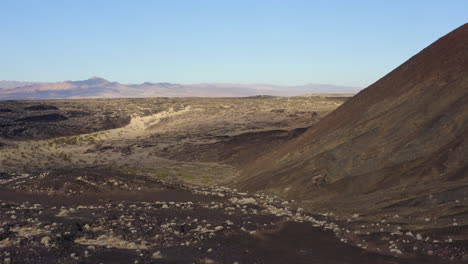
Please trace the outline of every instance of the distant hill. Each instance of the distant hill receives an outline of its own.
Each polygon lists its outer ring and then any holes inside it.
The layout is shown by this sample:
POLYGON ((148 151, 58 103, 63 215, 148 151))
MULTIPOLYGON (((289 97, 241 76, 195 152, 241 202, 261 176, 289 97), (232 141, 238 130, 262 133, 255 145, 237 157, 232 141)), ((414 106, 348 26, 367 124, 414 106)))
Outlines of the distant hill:
POLYGON ((441 197, 437 202, 461 200, 465 198, 459 194, 468 192, 468 23, 438 40, 378 81, 360 92, 306 131, 302 136, 272 151, 249 166, 240 185, 244 188, 253 191, 271 191, 292 199, 314 202, 318 206, 337 206, 345 204, 340 210, 349 209, 370 210, 375 206, 383 208, 398 199, 400 205, 415 203, 417 197, 435 193, 441 197), (334 202, 324 203, 333 199, 338 199, 334 202), (352 201, 356 203, 348 206, 352 201))
MULTIPOLYGON (((8 90, 15 89, 15 88, 27 86, 27 85, 40 84, 39 82, 29 82, 11 81, 7 81, 4 80, 0 81, 0 91, 3 90, 8 90)), ((43 84, 45 84, 44 82, 43 84)))
POLYGON ((153 83, 147 82, 140 84, 122 84, 117 82, 113 82, 97 77, 93 77, 89 79, 78 81, 68 81, 52 83, 17 82, 13 81, 0 81, 0 100, 16 99, 59 99, 82 98, 118 98, 141 97, 240 97, 260 95, 287 96, 295 96, 310 93, 349 93, 354 94, 361 89, 356 87, 313 84, 298 86, 279 86, 264 84, 231 84, 217 83, 195 84, 153 83))

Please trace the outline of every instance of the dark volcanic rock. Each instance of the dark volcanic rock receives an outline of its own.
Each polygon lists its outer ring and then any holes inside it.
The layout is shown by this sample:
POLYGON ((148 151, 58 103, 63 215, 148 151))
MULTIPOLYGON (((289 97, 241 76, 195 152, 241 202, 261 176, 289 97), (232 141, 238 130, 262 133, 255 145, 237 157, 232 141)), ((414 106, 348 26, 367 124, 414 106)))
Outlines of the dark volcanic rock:
POLYGON ((112 129, 122 127, 130 123, 131 117, 129 116, 113 116, 115 117, 106 116, 102 122, 102 126, 107 129, 112 129))
MULTIPOLYGON (((34 193, 8 189, 0 185, 0 224, 0 240, 3 244, 0 253, 0 263, 94 263, 272 263, 310 263, 333 264, 339 263, 420 264, 462 263, 458 260, 463 257, 463 245, 455 246, 450 243, 430 243, 409 238, 416 246, 437 252, 442 249, 451 257, 461 248, 459 255, 451 261, 434 256, 414 255, 410 253, 401 258, 376 252, 368 251, 340 239, 346 232, 339 233, 338 225, 323 216, 308 214, 280 206, 282 201, 260 195, 249 198, 225 188, 211 189, 164 183, 144 176, 113 172, 90 167, 83 170, 64 169, 50 172, 39 177, 29 176, 27 189, 39 191, 34 193), (75 190, 73 195, 44 192, 54 185, 60 186, 65 193, 75 190), (253 199, 255 203, 243 203, 253 199), (338 228, 331 231, 329 225, 338 228), (286 214, 277 214, 279 209, 286 214), (140 191, 140 187, 144 187, 146 191, 140 191)), ((8 187, 21 186, 24 178, 20 176, 16 181, 9 183, 8 187)))
POLYGON ((49 105, 40 104, 42 105, 35 105, 27 107, 24 108, 24 110, 36 111, 51 110, 58 110, 60 109, 55 106, 49 105))
POLYGON ((58 100, 51 103, 47 101, 1 101, 0 106, 0 137, 19 140, 26 139, 43 139, 89 133, 126 126, 130 121, 132 113, 141 116, 144 114, 136 106, 136 102, 139 106, 146 105, 145 109, 150 108, 149 114, 153 114, 160 111, 164 107, 158 104, 154 104, 155 99, 150 99, 137 102, 123 100, 90 100, 62 101, 58 100), (126 108, 120 109, 123 104, 127 104, 126 108))
POLYGON ((10 179, 11 177, 8 173, 2 172, 0 172, 0 180, 6 179, 10 179))
POLYGON ((33 116, 22 118, 15 120, 18 122, 56 122, 66 120, 68 120, 68 117, 59 114, 55 114, 54 112, 54 114, 50 114, 33 116))
POLYGON ((67 112, 67 116, 72 117, 82 117, 92 115, 88 112, 76 110, 72 110, 67 112))

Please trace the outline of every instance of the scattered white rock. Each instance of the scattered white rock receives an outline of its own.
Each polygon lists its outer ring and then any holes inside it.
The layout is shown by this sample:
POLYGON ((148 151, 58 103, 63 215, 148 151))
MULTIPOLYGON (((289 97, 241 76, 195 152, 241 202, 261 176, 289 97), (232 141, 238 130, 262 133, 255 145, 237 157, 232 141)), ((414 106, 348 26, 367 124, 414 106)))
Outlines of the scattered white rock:
POLYGON ((50 241, 52 239, 48 236, 44 236, 41 240, 41 244, 42 244, 47 247, 51 246, 50 245, 50 241))
POLYGON ((230 201, 235 204, 255 204, 258 202, 253 198, 244 198, 240 199, 233 197, 235 198, 231 198, 230 201))
POLYGON ((152 258, 157 259, 161 259, 162 257, 162 255, 160 251, 156 251, 158 252, 153 253, 152 258))
POLYGON ((70 256, 71 257, 76 260, 78 259, 77 254, 75 253, 71 253, 70 256))
POLYGON ((397 248, 392 248, 391 247, 390 252, 395 253, 400 255, 404 253, 399 249, 397 248))
POLYGON ((67 216, 68 215, 70 211, 66 209, 64 209, 60 211, 57 215, 58 216, 67 216))

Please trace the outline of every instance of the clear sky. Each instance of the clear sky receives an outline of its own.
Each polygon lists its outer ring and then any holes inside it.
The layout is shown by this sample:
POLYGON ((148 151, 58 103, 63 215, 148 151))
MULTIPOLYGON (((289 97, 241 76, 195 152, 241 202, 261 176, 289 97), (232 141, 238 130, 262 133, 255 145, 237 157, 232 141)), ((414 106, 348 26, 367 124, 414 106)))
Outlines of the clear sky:
POLYGON ((136 1, 100 0, 55 1, 41 0, 0 0, 0 80, 46 81, 78 80, 96 76, 125 83, 139 83, 144 81, 186 83, 215 82, 289 84, 322 83, 366 87, 440 37, 468 21, 468 0, 462 0, 371 0, 367 1, 259 0, 160 0, 136 1))

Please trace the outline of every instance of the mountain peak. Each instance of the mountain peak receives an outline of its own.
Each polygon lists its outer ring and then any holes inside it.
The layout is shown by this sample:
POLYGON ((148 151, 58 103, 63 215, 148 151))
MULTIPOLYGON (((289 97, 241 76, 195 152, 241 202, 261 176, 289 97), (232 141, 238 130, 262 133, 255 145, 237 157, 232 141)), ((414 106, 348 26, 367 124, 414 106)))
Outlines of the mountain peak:
POLYGON ((92 81, 98 81, 107 82, 109 81, 105 79, 97 76, 94 76, 90 78, 87 80, 92 81))
POLYGON ((90 78, 85 80, 71 81, 64 81, 67 83, 77 86, 91 86, 102 85, 110 83, 108 80, 98 77, 94 76, 90 78))

